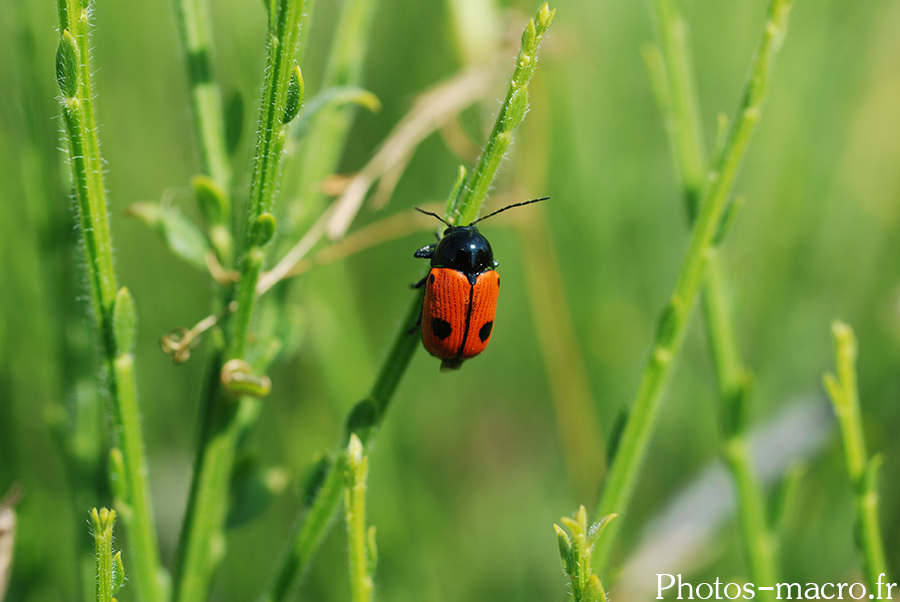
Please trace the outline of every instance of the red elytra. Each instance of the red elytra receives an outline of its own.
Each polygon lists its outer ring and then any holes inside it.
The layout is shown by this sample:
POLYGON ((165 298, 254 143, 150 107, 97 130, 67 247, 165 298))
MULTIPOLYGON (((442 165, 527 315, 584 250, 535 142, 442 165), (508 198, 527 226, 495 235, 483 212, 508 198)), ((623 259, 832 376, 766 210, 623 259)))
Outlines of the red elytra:
POLYGON ((425 347, 431 355, 452 363, 460 363, 481 353, 488 345, 493 329, 499 290, 499 274, 493 270, 484 271, 476 277, 476 281, 473 286, 465 274, 451 268, 432 268, 427 278, 422 321, 422 339, 425 347))

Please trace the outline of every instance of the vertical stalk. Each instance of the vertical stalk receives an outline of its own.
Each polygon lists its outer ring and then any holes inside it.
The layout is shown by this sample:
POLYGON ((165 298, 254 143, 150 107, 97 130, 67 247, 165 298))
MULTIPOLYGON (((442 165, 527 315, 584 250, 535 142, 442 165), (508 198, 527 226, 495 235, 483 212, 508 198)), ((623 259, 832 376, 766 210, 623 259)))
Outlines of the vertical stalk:
MULTIPOLYGON (((776 583, 778 563, 775 540, 767 521, 762 487, 754 471, 746 442, 746 403, 751 372, 743 363, 737 341, 727 289, 727 278, 718 243, 708 251, 705 278, 701 290, 706 328, 717 379, 721 407, 724 442, 722 452, 736 489, 738 518, 751 581, 762 584, 776 583)), ((672 0, 655 0, 654 7, 662 52, 654 48, 645 53, 648 65, 662 112, 665 118, 678 175, 681 181, 689 219, 694 219, 706 169, 703 135, 689 46, 689 30, 683 16, 672 0)), ((772 599, 771 593, 761 592, 762 599, 772 599)))
POLYGON ((222 382, 229 360, 242 361, 245 355, 256 298, 255 290, 267 246, 275 233, 275 221, 272 215, 283 157, 286 125, 295 117, 302 100, 303 84, 299 68, 293 65, 299 39, 303 0, 273 0, 266 4, 269 16, 267 61, 247 219, 240 237, 241 253, 238 259, 240 278, 232 293, 237 308, 227 326, 221 354, 214 359, 188 505, 181 536, 176 587, 176 601, 191 602, 207 598, 212 577, 225 551, 224 525, 229 503, 229 485, 236 451, 243 436, 256 421, 260 410, 259 400, 229 393, 222 382))
POLYGON ((231 182, 231 171, 225 139, 222 94, 214 75, 211 19, 207 0, 177 0, 176 10, 188 74, 195 131, 199 145, 203 172, 212 178, 222 190, 229 190, 231 182))
POLYGON ((374 527, 366 528, 365 502, 368 468, 368 457, 364 455, 363 445, 355 435, 351 435, 347 451, 348 462, 345 476, 344 499, 345 520, 348 534, 348 563, 350 578, 351 600, 355 602, 370 602, 373 594, 373 575, 376 556, 374 534, 374 527))
POLYGON ((60 40, 56 58, 56 75, 62 95, 63 119, 67 137, 74 190, 91 294, 91 301, 107 375, 114 421, 113 444, 123 457, 113 478, 119 480, 114 485, 119 493, 117 503, 128 532, 138 597, 149 602, 161 602, 164 597, 164 573, 161 568, 152 512, 131 352, 136 318, 132 300, 126 289, 118 290, 114 269, 99 141, 93 109, 94 95, 91 84, 89 9, 79 0, 59 0, 60 40), (115 328, 117 312, 131 325, 123 331, 115 328))
POLYGON ((187 69, 194 126, 200 155, 202 173, 212 180, 211 184, 195 178, 194 185, 199 205, 209 228, 209 237, 222 264, 231 266, 233 238, 231 230, 232 222, 232 201, 230 195, 232 175, 225 135, 225 124, 221 91, 214 73, 213 58, 212 29, 208 0, 176 0, 176 12, 187 69))
POLYGON ((294 68, 294 57, 298 47, 303 0, 281 0, 270 7, 269 41, 265 83, 260 111, 257 145, 250 190, 249 213, 241 242, 243 254, 239 261, 240 278, 235 298, 238 308, 233 319, 227 355, 229 359, 243 357, 250 323, 256 300, 256 287, 264 256, 264 250, 274 233, 275 223, 271 215, 282 165, 287 123, 295 116, 302 98, 302 78, 298 68, 294 68), (296 83, 298 98, 289 119, 286 114, 292 80, 296 83))
MULTIPOLYGON (((665 390, 671 376, 674 360, 681 350, 692 308, 701 284, 709 251, 714 246, 725 211, 727 199, 760 114, 761 105, 767 89, 773 61, 782 40, 792 0, 773 0, 769 9, 769 16, 737 117, 720 155, 715 159, 714 168, 703 194, 685 257, 672 295, 657 324, 655 338, 610 469, 605 487, 594 514, 596 519, 614 513, 623 514, 626 510, 658 416, 665 390)), ((606 570, 621 521, 614 521, 597 544, 595 555, 599 574, 606 570)))
POLYGON ((112 560, 112 529, 115 518, 115 513, 110 511, 105 508, 99 511, 95 507, 91 514, 95 546, 96 590, 96 602, 111 602, 112 576, 111 572, 112 560))
POLYGON ((706 172, 707 162, 704 157, 702 129, 699 113, 699 104, 694 86, 693 63, 688 42, 690 28, 672 0, 655 0, 653 5, 665 63, 664 68, 667 74, 668 104, 665 115, 678 173, 685 193, 689 214, 692 220, 696 214, 706 172))
POLYGON ((502 161, 512 141, 512 133, 523 121, 528 105, 528 85, 537 67, 540 44, 554 17, 555 11, 545 2, 538 10, 534 18, 529 21, 522 34, 520 48, 504 102, 496 119, 492 131, 475 167, 471 177, 460 195, 450 197, 445 216, 451 224, 468 224, 475 220, 487 195, 502 161))
POLYGON ((863 558, 863 566, 869 591, 880 598, 879 583, 887 583, 887 565, 880 533, 878 505, 877 474, 881 462, 878 456, 868 457, 862 426, 856 369, 857 343, 853 330, 846 324, 836 321, 832 325, 835 348, 836 373, 827 373, 824 378, 824 383, 838 420, 848 476, 851 483, 854 501, 856 534, 855 540, 863 558))

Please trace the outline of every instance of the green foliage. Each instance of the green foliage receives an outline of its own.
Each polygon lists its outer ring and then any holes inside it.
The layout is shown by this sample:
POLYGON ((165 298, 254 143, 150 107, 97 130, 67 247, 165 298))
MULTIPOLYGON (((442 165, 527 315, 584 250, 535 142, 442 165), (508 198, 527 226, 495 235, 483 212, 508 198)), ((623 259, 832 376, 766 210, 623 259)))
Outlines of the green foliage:
POLYGON ((887 575, 887 566, 882 540, 879 513, 878 475, 883 459, 879 454, 868 458, 862 426, 856 367, 858 351, 856 338, 851 326, 836 320, 832 325, 835 350, 836 373, 825 373, 824 384, 837 418, 843 444, 843 450, 855 504, 855 540, 862 554, 864 571, 870 592, 878 592, 878 583, 883 581, 882 575, 887 575))
MULTIPOLYGON (((775 56, 780 48, 793 0, 772 0, 762 37, 753 62, 738 113, 721 152, 712 159, 706 185, 701 196, 688 247, 670 299, 658 321, 654 341, 612 463, 603 494, 594 515, 600 517, 616 512, 624 512, 630 501, 671 374, 675 358, 680 353, 685 337, 692 307, 700 289, 709 256, 714 250, 733 184, 758 120, 772 70, 775 56)), ((618 527, 615 523, 598 548, 598 567, 606 568, 618 527)), ((735 412, 739 406, 732 405, 724 410, 735 412)), ((772 575, 767 575, 763 582, 772 582, 772 575)), ((739 448, 740 441, 732 447, 739 448)))
POLYGON ((124 584, 125 575, 120 551, 113 554, 113 528, 116 516, 115 511, 105 508, 100 509, 94 508, 90 512, 95 545, 96 589, 95 602, 115 602, 114 596, 124 584))
POLYGON ((611 599, 651 599, 630 592, 635 582, 652 582, 659 567, 635 563, 669 504, 707 464, 724 460, 737 490, 735 512, 709 516, 694 556, 682 557, 682 539, 664 550, 694 583, 716 577, 757 580, 767 548, 781 580, 827 582, 864 570, 875 525, 887 574, 898 575, 897 369, 900 355, 897 146, 897 3, 798 2, 762 114, 740 112, 717 121, 717 109, 738 106, 749 57, 768 19, 757 3, 559 2, 551 30, 540 31, 554 12, 535 3, 449 2, 440 10, 387 0, 308 1, 291 14, 278 2, 89 3, 11 3, 0 24, 0 181, 0 398, 0 492, 16 480, 24 484, 6 600, 95 599, 94 554, 82 526, 91 506, 114 506, 127 579, 116 594, 115 552, 108 563, 108 597, 169 601, 167 567, 181 600, 347 600, 349 550, 375 555, 368 528, 334 528, 347 492, 348 444, 355 434, 369 459, 365 511, 378 525, 379 570, 363 562, 378 598, 396 601, 561 599, 558 550, 586 595, 600 597, 597 576, 611 599), (419 220, 413 204, 465 222, 494 208, 547 194, 554 200, 478 223, 493 245, 503 283, 492 346, 458 372, 443 375, 412 334, 422 299, 407 287, 423 275, 411 251, 432 241, 435 220, 419 220), (599 451, 640 380, 643 360, 666 381, 650 383, 665 394, 633 472, 633 492, 585 562, 575 562, 573 531, 553 542, 545 520, 615 487, 599 451), (824 400, 818 378, 832 362, 826 334, 834 315, 847 316, 860 339, 858 431, 868 444, 851 474, 839 445, 842 431, 809 421, 759 449, 756 435, 808 400, 824 400), (467 109, 430 129, 379 182, 380 189, 339 229, 327 209, 427 90, 468 73, 488 74, 467 109), (691 225, 702 227, 710 245, 696 274, 704 321, 691 327, 691 296, 673 296, 691 225), (302 254, 289 280, 253 285, 300 243, 302 254), (759 470, 794 442, 808 444, 784 475, 759 470), (747 125, 757 125, 738 176, 726 158, 744 142, 747 125), (878 520, 860 523, 861 491, 877 492, 878 520), (540 66, 526 86, 516 83, 537 61, 520 61, 540 44, 540 66), (301 23, 293 55, 284 45, 287 21, 301 23), (163 333, 179 362, 175 366, 158 350, 163 333), (647 352, 647 342, 657 336, 679 344, 647 352), (717 220, 702 217, 709 199, 721 204, 717 220))
POLYGON ((377 560, 377 551, 375 543, 375 526, 366 527, 365 501, 367 488, 368 464, 368 456, 364 454, 364 448, 359 438, 352 434, 347 449, 347 462, 345 476, 344 501, 344 512, 348 535, 348 564, 350 572, 350 589, 352 602, 369 602, 373 596, 373 576, 377 560))
POLYGON ((592 553, 596 543, 606 527, 617 515, 610 515, 589 526, 587 522, 587 512, 584 506, 580 506, 573 519, 565 516, 561 520, 568 531, 554 524, 564 571, 570 578, 572 594, 575 602, 607 602, 607 596, 599 578, 593 571, 592 553))
MULTIPOLYGON (((129 214, 138 218, 146 225, 156 231, 173 254, 195 267, 204 270, 206 269, 206 255, 210 250, 209 243, 199 228, 176 207, 162 205, 158 203, 136 203, 129 208, 129 214)), ((205 187, 202 194, 198 192, 198 198, 204 198, 204 203, 210 204, 211 188, 205 187)))

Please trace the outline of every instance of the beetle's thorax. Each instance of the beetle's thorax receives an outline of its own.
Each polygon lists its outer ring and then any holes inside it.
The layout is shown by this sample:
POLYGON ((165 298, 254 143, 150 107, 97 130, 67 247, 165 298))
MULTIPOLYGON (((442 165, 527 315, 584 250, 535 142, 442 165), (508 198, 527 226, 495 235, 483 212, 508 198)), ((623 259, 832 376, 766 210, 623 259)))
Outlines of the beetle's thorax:
POLYGON ((431 267, 451 268, 469 275, 475 275, 494 268, 493 252, 487 239, 473 226, 451 226, 446 229, 434 252, 431 261, 431 267))

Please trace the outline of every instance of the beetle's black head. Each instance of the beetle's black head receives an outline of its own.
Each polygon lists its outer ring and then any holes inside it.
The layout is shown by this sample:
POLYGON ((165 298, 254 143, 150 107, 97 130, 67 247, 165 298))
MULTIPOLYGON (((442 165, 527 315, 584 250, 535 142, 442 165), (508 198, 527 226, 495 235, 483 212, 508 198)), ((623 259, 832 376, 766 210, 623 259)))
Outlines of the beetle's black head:
POLYGON ((487 239, 473 226, 451 226, 446 229, 431 258, 431 267, 451 268, 469 275, 476 275, 495 267, 492 249, 487 239))

